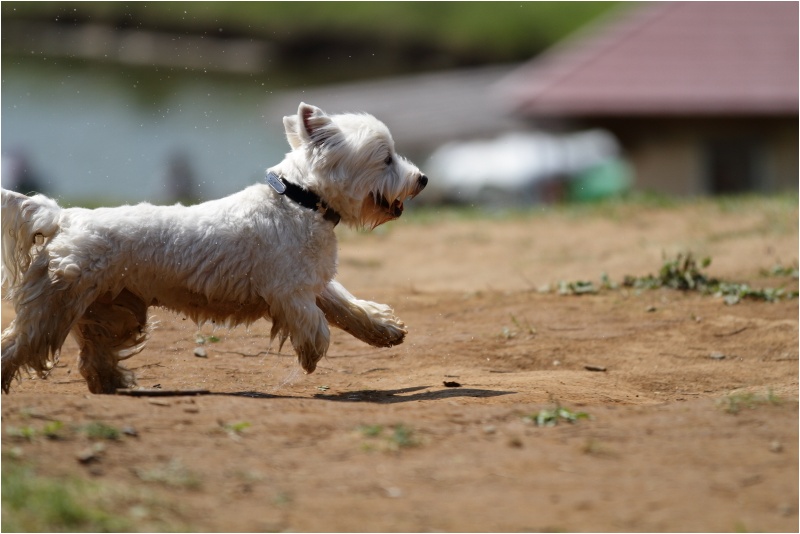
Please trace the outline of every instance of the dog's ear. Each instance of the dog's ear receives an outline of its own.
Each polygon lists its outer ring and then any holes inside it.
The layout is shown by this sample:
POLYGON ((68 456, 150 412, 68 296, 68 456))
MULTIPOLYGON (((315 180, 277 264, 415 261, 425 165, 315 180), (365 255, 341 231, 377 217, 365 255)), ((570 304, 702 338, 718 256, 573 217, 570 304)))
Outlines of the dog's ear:
POLYGON ((297 117, 293 117, 287 122, 284 118, 284 125, 287 125, 287 135, 290 144, 294 147, 294 143, 299 142, 302 144, 308 143, 313 145, 332 144, 339 130, 328 115, 316 106, 312 106, 303 102, 297 110, 297 117), (292 139, 292 134, 288 134, 290 125, 297 139, 292 139))
POLYGON ((319 108, 301 102, 298 110, 298 114, 294 116, 285 116, 283 120, 288 142, 293 149, 298 149, 307 144, 313 145, 334 144, 339 130, 328 115, 319 108))
POLYGON ((295 114, 291 116, 285 116, 283 119, 284 126, 287 139, 290 145, 293 150, 299 149, 302 147, 303 141, 298 133, 298 118, 295 114))

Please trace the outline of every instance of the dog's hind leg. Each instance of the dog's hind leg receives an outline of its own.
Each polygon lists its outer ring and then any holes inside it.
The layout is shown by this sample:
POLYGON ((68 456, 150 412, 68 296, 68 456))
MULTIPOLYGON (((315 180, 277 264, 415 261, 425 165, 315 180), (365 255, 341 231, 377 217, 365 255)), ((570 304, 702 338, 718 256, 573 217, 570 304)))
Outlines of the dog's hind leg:
POLYGON ((119 361, 127 358, 141 351, 148 339, 147 314, 147 304, 128 290, 124 290, 113 299, 108 295, 100 298, 91 304, 72 330, 80 348, 78 367, 92 393, 113 393, 119 388, 126 388, 135 384, 134 374, 120 365, 119 361))
POLYGON ((402 343, 407 332, 404 324, 394 314, 393 310, 389 306, 369 301, 360 300, 356 298, 337 282, 333 279, 327 285, 321 294, 317 296, 317 304, 324 313, 329 323, 349 333, 355 337, 373 346, 380 347, 389 347, 402 343))
POLYGON ((2 390, 8 393, 12 379, 19 376, 21 369, 31 370, 41 377, 46 376, 56 361, 60 350, 72 326, 85 308, 83 301, 87 294, 81 295, 67 285, 58 283, 51 279, 48 272, 48 261, 37 257, 24 275, 22 283, 18 285, 13 298, 17 314, 15 318, 2 334, 2 390))
MULTIPOLYGON (((0 344, 2 353, 2 368, 0 376, 3 393, 9 393, 11 383, 14 378, 20 378, 21 369, 34 370, 39 376, 44 377, 49 369, 54 363, 47 358, 37 355, 31 359, 31 354, 36 354, 37 349, 32 347, 24 327, 24 319, 19 325, 16 319, 3 331, 0 344), (32 360, 36 360, 37 364, 28 364, 32 360)), ((49 354, 48 348, 44 347, 45 354, 49 354)))

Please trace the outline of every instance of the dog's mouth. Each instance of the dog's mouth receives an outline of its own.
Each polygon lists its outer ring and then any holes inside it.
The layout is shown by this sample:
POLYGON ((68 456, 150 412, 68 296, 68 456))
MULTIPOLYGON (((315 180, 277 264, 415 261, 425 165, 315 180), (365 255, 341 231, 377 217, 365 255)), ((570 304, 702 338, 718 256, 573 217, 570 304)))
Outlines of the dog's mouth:
POLYGON ((365 197, 362 212, 361 224, 373 229, 378 226, 386 222, 399 218, 402 214, 404 210, 404 199, 396 199, 390 202, 382 193, 373 192, 365 197))
MULTIPOLYGON (((391 216, 393 218, 397 218, 401 216, 404 208, 403 201, 399 199, 397 199, 390 203, 384 195, 377 194, 375 200, 375 204, 385 211, 387 215, 391 216)), ((409 196, 408 198, 413 198, 413 196, 409 196)))
POLYGON ((398 218, 403 214, 404 208, 404 202, 414 198, 424 189, 427 184, 428 178, 421 174, 416 185, 405 197, 398 197, 391 200, 382 193, 377 191, 369 193, 364 200, 361 223, 367 226, 374 228, 384 223, 398 218))
POLYGON ((373 200, 375 205, 393 219, 401 216, 404 209, 404 201, 413 199, 415 197, 424 189, 429 179, 423 175, 418 180, 415 189, 404 199, 398 198, 390 202, 384 195, 377 192, 373 193, 373 200))

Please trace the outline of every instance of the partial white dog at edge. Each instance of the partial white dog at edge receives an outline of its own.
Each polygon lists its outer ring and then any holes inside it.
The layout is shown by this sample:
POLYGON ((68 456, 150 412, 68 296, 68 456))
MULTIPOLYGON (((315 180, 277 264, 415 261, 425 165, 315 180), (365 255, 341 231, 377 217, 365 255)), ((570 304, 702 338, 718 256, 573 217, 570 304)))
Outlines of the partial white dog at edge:
POLYGON ((60 208, 55 201, 42 195, 28 197, 2 189, 2 295, 13 302, 17 316, 2 334, 2 390, 8 393, 12 380, 26 370, 44 378, 53 366, 70 332, 79 344, 78 367, 92 393, 111 393, 136 384, 133 374, 119 363, 142 350, 149 336, 148 307, 159 306, 182 313, 199 324, 209 321, 232 326, 266 318, 272 322, 271 339, 278 338, 281 347, 289 338, 303 369, 310 374, 329 348, 329 323, 376 347, 388 347, 402 343, 407 330, 389 306, 357 299, 334 279, 337 266, 337 245, 334 227, 340 221, 352 227, 370 229, 401 216, 404 201, 420 193, 429 180, 414 165, 397 154, 388 128, 369 114, 328 115, 319 108, 302 103, 297 114, 282 119, 291 150, 278 165, 268 168, 266 181, 227 197, 191 206, 157 206, 146 203, 101 209, 60 208))

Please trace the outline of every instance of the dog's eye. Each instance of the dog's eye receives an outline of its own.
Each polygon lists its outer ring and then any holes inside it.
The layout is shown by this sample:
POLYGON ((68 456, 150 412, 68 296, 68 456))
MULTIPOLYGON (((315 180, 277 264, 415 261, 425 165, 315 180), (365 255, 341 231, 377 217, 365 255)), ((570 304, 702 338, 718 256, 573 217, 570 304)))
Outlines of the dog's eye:
POLYGON ((387 166, 391 165, 393 161, 392 156, 390 155, 388 155, 385 159, 384 161, 387 166))

